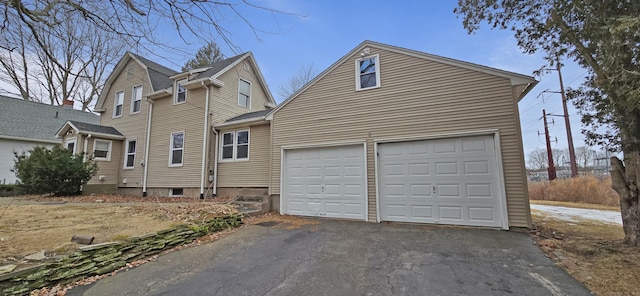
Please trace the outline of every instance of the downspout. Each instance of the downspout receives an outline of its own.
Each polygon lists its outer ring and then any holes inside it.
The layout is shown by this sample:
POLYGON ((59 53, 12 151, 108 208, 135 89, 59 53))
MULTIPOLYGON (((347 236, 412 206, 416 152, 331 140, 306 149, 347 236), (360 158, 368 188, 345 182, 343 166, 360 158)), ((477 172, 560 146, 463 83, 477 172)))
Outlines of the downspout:
POLYGON ((219 135, 215 128, 212 128, 213 133, 215 134, 216 144, 214 148, 214 178, 213 183, 214 181, 213 192, 213 196, 217 196, 217 186, 218 166, 218 147, 219 147, 218 143, 219 135))
POLYGON ((206 89, 205 98, 205 108, 204 117, 203 138, 202 147, 201 170, 201 174, 200 195, 200 199, 204 199, 205 177, 206 172, 207 174, 206 167, 206 157, 207 147, 208 129, 209 107, 209 100, 210 102, 209 93, 209 87, 205 85, 204 81, 200 84, 206 89))
POLYGON ((153 106, 153 101, 146 97, 146 101, 149 103, 148 118, 146 135, 145 144, 144 169, 143 172, 143 197, 147 197, 147 185, 148 169, 149 165, 148 164, 149 154, 150 136, 151 126, 151 122, 153 106))
POLYGON ((83 161, 86 162, 87 160, 87 153, 88 147, 87 149, 88 143, 88 139, 92 137, 92 134, 88 134, 88 135, 84 137, 83 155, 83 161))

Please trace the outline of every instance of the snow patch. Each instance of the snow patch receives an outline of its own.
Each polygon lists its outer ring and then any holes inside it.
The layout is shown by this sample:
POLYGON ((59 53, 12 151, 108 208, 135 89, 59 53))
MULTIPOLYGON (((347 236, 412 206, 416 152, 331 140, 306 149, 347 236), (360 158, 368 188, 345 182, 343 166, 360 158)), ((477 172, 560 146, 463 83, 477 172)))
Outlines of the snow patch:
POLYGON ((586 219, 593 220, 598 222, 607 223, 618 224, 622 225, 622 220, 620 212, 605 210, 585 209, 554 206, 531 204, 530 206, 532 210, 537 210, 543 212, 548 216, 566 221, 575 222, 586 219))

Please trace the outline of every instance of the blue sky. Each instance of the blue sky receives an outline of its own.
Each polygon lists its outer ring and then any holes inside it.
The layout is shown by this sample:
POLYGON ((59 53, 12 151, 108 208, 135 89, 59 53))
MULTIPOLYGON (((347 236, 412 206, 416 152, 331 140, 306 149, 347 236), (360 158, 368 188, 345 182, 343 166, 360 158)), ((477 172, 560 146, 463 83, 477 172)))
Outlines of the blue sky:
MULTIPOLYGON (((222 18, 220 25, 228 31, 228 37, 238 49, 232 50, 218 37, 212 37, 221 47, 226 56, 230 56, 246 51, 252 51, 277 102, 284 100, 278 94, 280 86, 284 84, 304 66, 312 65, 316 74, 321 72, 364 40, 370 40, 479 64, 528 75, 545 64, 542 55, 524 55, 518 47, 511 31, 492 30, 485 24, 475 35, 468 35, 462 25, 462 21, 453 13, 457 0, 403 1, 349 1, 255 0, 251 3, 295 14, 290 16, 244 6, 239 7, 239 12, 257 28, 265 32, 253 32, 245 22, 228 10, 221 9, 222 18)), ((543 135, 537 135, 544 130, 540 115, 544 107, 548 113, 562 114, 561 95, 550 93, 540 95, 544 90, 559 91, 559 85, 556 71, 537 78, 541 82, 519 103, 525 156, 532 150, 545 147, 543 135)), ((177 70, 203 45, 204 40, 191 36, 179 37, 170 26, 160 24, 156 35, 167 45, 178 50, 168 51, 159 49, 149 58, 177 70)), ((570 61, 564 61, 566 66, 562 69, 566 87, 579 86, 586 71, 570 61)), ((566 149, 567 144, 563 118, 555 116, 551 131, 552 138, 558 138, 553 148, 566 149)), ((570 104, 569 109, 575 147, 584 146, 584 138, 580 132, 581 126, 577 111, 570 104)), ((208 35, 203 31, 202 37, 208 35)))
MULTIPOLYGON (((528 75, 545 64, 542 55, 524 55, 517 46, 512 31, 492 30, 486 25, 473 35, 468 35, 462 25, 462 21, 453 12, 457 1, 403 1, 402 5, 394 1, 320 1, 267 0, 256 3, 272 8, 301 15, 297 16, 283 16, 253 9, 243 10, 256 27, 276 33, 258 33, 259 39, 255 37, 250 29, 237 18, 227 17, 222 25, 229 29, 231 40, 243 51, 253 52, 272 92, 279 102, 278 89, 304 66, 312 65, 316 73, 321 72, 364 40, 370 40, 466 61, 528 75)), ((525 154, 537 148, 545 148, 544 135, 537 135, 544 130, 541 118, 543 107, 548 113, 563 114, 560 94, 549 93, 541 94, 544 90, 559 91, 557 72, 552 72, 536 79, 541 81, 519 104, 525 154)), ((579 86, 586 71, 570 61, 565 61, 563 72, 566 87, 579 86)), ((558 142, 551 144, 555 148, 563 149, 567 147, 566 135, 563 118, 555 117, 550 134, 558 142)), ((579 116, 571 104, 569 110, 575 147, 584 145, 579 116)), ((226 55, 234 55, 231 51, 225 48, 226 55)), ((195 42, 194 51, 201 43, 195 42)))

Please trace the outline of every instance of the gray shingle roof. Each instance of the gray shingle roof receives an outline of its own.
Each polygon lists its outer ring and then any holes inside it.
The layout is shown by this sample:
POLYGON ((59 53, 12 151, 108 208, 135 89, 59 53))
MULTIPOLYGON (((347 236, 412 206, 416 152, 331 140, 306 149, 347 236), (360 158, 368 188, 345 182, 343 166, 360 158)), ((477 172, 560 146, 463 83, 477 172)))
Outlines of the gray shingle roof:
POLYGON ((176 71, 149 60, 141 56, 135 54, 131 54, 142 62, 147 67, 152 86, 154 91, 165 89, 172 86, 173 84, 172 80, 169 77, 179 73, 176 71))
POLYGON ((226 120, 226 122, 230 122, 248 119, 261 117, 266 115, 267 114, 272 110, 270 109, 266 110, 264 110, 251 112, 239 115, 230 119, 226 120))
POLYGON ((95 133, 109 134, 111 135, 124 136, 120 132, 113 127, 109 126, 105 126, 96 124, 87 123, 83 122, 73 121, 68 121, 72 124, 82 132, 95 133))
POLYGON ((59 128, 69 120, 91 123, 95 124, 99 123, 99 116, 89 113, 63 106, 55 106, 8 97, 4 96, 0 96, 0 136, 34 139, 38 139, 50 141, 60 141, 54 136, 59 128))
POLYGON ((196 78, 193 80, 206 77, 210 77, 216 74, 242 57, 247 53, 243 53, 232 57, 228 58, 214 63, 210 65, 203 67, 204 68, 210 67, 211 68, 207 70, 198 74, 196 78))

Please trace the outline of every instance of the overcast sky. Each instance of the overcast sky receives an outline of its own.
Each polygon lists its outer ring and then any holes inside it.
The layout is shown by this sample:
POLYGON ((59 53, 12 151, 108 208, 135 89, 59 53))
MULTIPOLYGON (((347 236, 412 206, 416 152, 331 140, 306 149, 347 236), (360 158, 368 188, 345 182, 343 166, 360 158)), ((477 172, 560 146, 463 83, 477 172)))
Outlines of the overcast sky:
MULTIPOLYGON (((475 35, 468 35, 453 11, 457 1, 453 0, 425 1, 344 1, 259 0, 251 2, 270 8, 296 14, 292 16, 246 7, 239 10, 255 27, 267 32, 253 32, 239 17, 227 14, 220 24, 229 32, 228 36, 237 48, 233 50, 222 40, 216 38, 226 56, 232 56, 240 52, 252 51, 272 93, 279 103, 284 99, 278 96, 279 87, 284 84, 304 66, 312 66, 317 75, 364 40, 370 40, 479 64, 528 75, 545 64, 542 55, 532 56, 523 54, 517 46, 512 31, 491 30, 486 24, 475 35)), ((537 78, 541 82, 519 104, 525 154, 537 148, 544 148, 543 127, 541 116, 543 107, 548 113, 563 114, 560 94, 542 92, 559 90, 557 73, 553 72, 537 78)), ((185 41, 172 32, 172 28, 160 26, 157 31, 168 45, 193 53, 204 44, 202 40, 187 36, 185 41)), ((158 52, 158 56, 148 56, 153 60, 177 70, 194 55, 158 52)), ((566 87, 576 87, 582 82, 585 71, 570 61, 564 61, 563 75, 566 87)), ((562 149, 567 147, 566 134, 562 117, 555 117, 551 130, 552 139, 558 138, 552 147, 562 149)), ((584 145, 579 116, 571 104, 569 110, 575 147, 584 145)))

